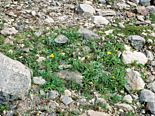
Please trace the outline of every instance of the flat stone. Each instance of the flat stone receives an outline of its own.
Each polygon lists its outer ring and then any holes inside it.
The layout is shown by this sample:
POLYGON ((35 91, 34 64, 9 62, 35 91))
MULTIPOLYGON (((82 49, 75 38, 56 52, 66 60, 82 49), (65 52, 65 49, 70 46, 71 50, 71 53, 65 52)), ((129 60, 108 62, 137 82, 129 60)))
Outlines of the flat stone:
POLYGON ((127 71, 127 73, 125 77, 125 79, 127 82, 127 84, 125 86, 127 90, 139 90, 144 89, 145 83, 141 77, 140 73, 136 71, 132 70, 134 69, 129 69, 129 68, 125 71, 127 71))
POLYGON ((87 4, 80 4, 77 8, 78 13, 88 13, 92 15, 95 13, 95 10, 91 5, 87 4))
POLYGON ((116 107, 125 111, 134 111, 134 110, 131 105, 123 103, 119 103, 115 104, 116 107))
POLYGON ((53 18, 52 18, 48 16, 47 16, 45 20, 44 20, 47 24, 51 24, 55 22, 54 21, 53 18))
POLYGON ((63 95, 64 96, 60 96, 62 97, 60 98, 62 102, 66 105, 68 105, 72 103, 73 101, 71 97, 63 95))
POLYGON ((106 9, 101 12, 102 14, 102 16, 115 16, 116 15, 116 11, 110 9, 106 9))
POLYGON ((29 69, 21 63, 6 56, 1 53, 0 54, 0 90, 5 93, 17 96, 20 98, 24 98, 26 94, 27 94, 31 86, 31 73, 30 69, 29 69))
POLYGON ((54 41, 59 44, 64 44, 68 42, 68 38, 66 36, 62 35, 58 35, 55 39, 54 41))
POLYGON ((88 110, 87 113, 88 116, 110 116, 110 115, 104 112, 101 112, 92 110, 88 110))
POLYGON ((98 25, 108 25, 109 23, 109 22, 105 17, 99 16, 93 16, 92 19, 93 23, 97 24, 98 25))
POLYGON ((18 29, 17 31, 14 27, 9 28, 11 27, 3 27, 5 28, 1 30, 1 34, 6 35, 4 36, 9 35, 16 35, 14 34, 18 33, 18 29))
POLYGON ((56 75, 60 78, 67 80, 69 80, 81 85, 82 84, 83 76, 81 75, 82 74, 76 71, 75 72, 67 70, 63 70, 61 71, 56 73, 56 75))
POLYGON ((33 77, 33 83, 38 85, 42 85, 46 83, 46 81, 41 77, 33 77))
POLYGON ((146 102, 155 102, 155 94, 151 91, 147 89, 143 89, 140 93, 139 100, 141 103, 146 102))
POLYGON ((78 31, 78 32, 83 39, 99 39, 99 35, 98 35, 92 31, 85 28, 80 28, 78 31))
POLYGON ((138 50, 142 49, 145 43, 145 39, 142 37, 138 35, 132 35, 127 38, 133 47, 137 50, 138 50))
POLYGON ((133 51, 124 51, 122 54, 122 59, 124 64, 130 64, 136 62, 137 64, 141 64, 145 65, 148 61, 148 58, 145 56, 146 55, 140 52, 135 51, 131 52, 133 51))

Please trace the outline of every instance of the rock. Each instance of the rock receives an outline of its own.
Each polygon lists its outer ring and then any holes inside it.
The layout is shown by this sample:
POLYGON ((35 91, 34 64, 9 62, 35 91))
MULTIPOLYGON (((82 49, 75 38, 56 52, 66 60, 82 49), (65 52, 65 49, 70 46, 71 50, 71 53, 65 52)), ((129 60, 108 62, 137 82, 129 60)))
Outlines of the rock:
POLYGON ((73 102, 72 98, 64 95, 62 96, 60 97, 62 98, 60 98, 62 102, 66 105, 68 105, 73 102))
POLYGON ((102 4, 106 4, 106 0, 100 0, 98 1, 102 4))
POLYGON ((105 16, 115 16, 116 15, 116 11, 114 10, 108 9, 106 9, 101 12, 102 14, 100 15, 105 16))
MULTIPOLYGON (((148 110, 153 114, 155 115, 155 102, 148 102, 147 105, 148 110)), ((152 114, 152 116, 153 116, 153 115, 152 114)))
POLYGON ((65 90, 64 92, 65 96, 71 96, 72 95, 70 90, 65 90))
POLYGON ((154 58, 154 56, 152 52, 148 50, 146 50, 146 55, 148 59, 148 60, 152 61, 154 58))
POLYGON ((139 0, 139 4, 146 6, 149 6, 150 5, 150 1, 152 0, 139 0))
POLYGON ((126 95, 125 97, 124 95, 123 101, 127 102, 128 103, 132 103, 132 99, 133 100, 131 96, 130 95, 126 95))
POLYGON ((52 89, 49 93, 48 97, 50 97, 48 98, 53 100, 56 99, 59 95, 59 93, 57 91, 53 90, 52 89))
POLYGON ((6 35, 4 36, 9 35, 16 35, 14 34, 18 33, 18 29, 17 31, 14 27, 8 28, 10 27, 5 27, 3 28, 5 29, 1 30, 1 34, 6 35))
POLYGON ((154 59, 151 63, 152 66, 155 67, 155 61, 154 59))
POLYGON ((125 86, 127 90, 139 90, 144 89, 145 84, 142 78, 141 77, 140 73, 136 71, 132 70, 134 69, 129 69, 129 68, 125 71, 127 71, 127 73, 125 77, 125 79, 127 82, 127 84, 125 86))
POLYGON ((124 2, 119 2, 115 5, 119 6, 117 7, 122 10, 123 9, 127 10, 130 9, 130 5, 129 5, 124 2))
POLYGON ((6 93, 9 94, 17 96, 20 98, 24 98, 24 97, 28 92, 31 86, 31 73, 30 69, 29 69, 21 63, 6 56, 1 53, 0 54, 0 87, 1 91, 6 93))
POLYGON ((137 9, 137 13, 141 14, 139 15, 147 16, 149 12, 147 11, 146 7, 142 6, 138 6, 137 9))
POLYGON ((93 16, 92 19, 93 23, 95 23, 97 25, 108 25, 109 23, 109 22, 105 17, 99 16, 93 16))
POLYGON ((92 31, 85 28, 80 28, 78 32, 83 39, 99 39, 99 35, 98 35, 92 31))
POLYGON ((46 83, 46 81, 41 77, 33 77, 33 83, 38 85, 42 85, 46 83))
POLYGON ((151 90, 155 93, 155 81, 153 82, 148 85, 151 90))
POLYGON ((147 89, 143 89, 140 93, 139 100, 141 103, 148 102, 155 102, 155 94, 151 91, 147 89))
POLYGON ((81 85, 82 84, 83 76, 82 77, 81 73, 77 72, 78 71, 75 72, 67 70, 63 70, 55 74, 58 76, 58 77, 66 80, 69 80, 81 85))
POLYGON ((138 4, 139 4, 139 0, 130 0, 130 1, 135 3, 138 4))
POLYGON ((80 4, 77 8, 77 12, 80 13, 88 13, 92 15, 95 13, 95 10, 91 5, 87 4, 80 4))
POLYGON ((64 44, 68 42, 68 38, 66 36, 62 35, 58 35, 55 39, 54 41, 59 44, 64 44))
POLYGON ((87 113, 88 116, 111 116, 109 114, 102 112, 100 112, 92 110, 88 110, 87 113))
POLYGON ((145 39, 142 37, 138 35, 132 35, 127 38, 133 47, 137 50, 138 50, 142 49, 145 43, 145 39))
POLYGON ((143 53, 135 51, 134 52, 130 51, 124 51, 122 54, 122 59, 125 65, 126 64, 130 64, 136 62, 137 64, 141 64, 145 65, 148 61, 148 59, 143 53))
POLYGON ((45 20, 44 20, 47 24, 51 24, 55 22, 54 21, 53 18, 52 18, 48 16, 47 16, 45 20))
POLYGON ((125 111, 134 111, 134 110, 131 105, 123 103, 118 103, 114 105, 116 106, 114 107, 116 107, 125 111))

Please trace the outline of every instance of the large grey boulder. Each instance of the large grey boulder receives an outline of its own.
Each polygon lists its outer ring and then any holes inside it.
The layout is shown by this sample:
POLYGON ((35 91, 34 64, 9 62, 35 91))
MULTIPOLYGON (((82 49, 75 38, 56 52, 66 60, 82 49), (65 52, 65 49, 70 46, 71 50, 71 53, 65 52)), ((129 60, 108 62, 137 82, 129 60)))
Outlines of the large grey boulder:
POLYGON ((24 97, 28 92, 29 88, 30 90, 31 84, 31 73, 29 69, 21 63, 18 61, 12 59, 6 56, 1 53, 0 54, 0 90, 5 93, 15 96, 19 97, 20 98, 24 98, 24 97))

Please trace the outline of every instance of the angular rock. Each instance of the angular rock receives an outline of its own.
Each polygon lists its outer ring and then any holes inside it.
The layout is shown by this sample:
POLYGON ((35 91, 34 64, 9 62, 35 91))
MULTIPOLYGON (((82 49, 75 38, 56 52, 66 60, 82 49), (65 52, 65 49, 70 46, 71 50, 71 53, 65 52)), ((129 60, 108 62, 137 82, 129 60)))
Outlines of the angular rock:
POLYGON ((155 102, 148 102, 147 105, 148 110, 153 114, 155 115, 155 102))
POLYGON ((155 94, 151 91, 147 89, 143 89, 140 93, 139 100, 141 103, 148 102, 155 102, 155 94))
POLYGON ((126 64, 130 64, 136 62, 137 64, 141 64, 145 65, 148 61, 148 59, 143 53, 135 51, 134 52, 130 51, 124 51, 122 54, 122 59, 125 65, 126 64))
POLYGON ((142 49, 145 43, 145 39, 142 37, 138 35, 132 35, 127 38, 133 47, 137 50, 138 50, 142 49))
POLYGON ((109 23, 109 22, 105 17, 99 16, 93 16, 92 19, 93 23, 97 24, 98 25, 108 25, 109 23))
POLYGON ((75 72, 67 70, 63 70, 61 71, 56 73, 56 75, 60 78, 67 80, 69 80, 81 85, 82 84, 83 76, 82 77, 81 73, 77 72, 78 71, 75 72))
POLYGON ((142 6, 138 6, 137 9, 137 13, 139 13, 139 14, 144 16, 148 15, 149 12, 148 11, 146 8, 147 7, 142 6))
POLYGON ((62 102, 66 105, 68 105, 73 102, 72 98, 64 95, 62 96, 60 97, 62 98, 60 98, 62 102))
POLYGON ((116 107, 120 109, 123 109, 125 111, 134 111, 134 110, 131 105, 123 103, 119 103, 115 104, 116 107))
POLYGON ((53 90, 52 89, 49 93, 48 97, 50 97, 48 98, 53 100, 56 99, 59 95, 59 93, 57 91, 53 90))
POLYGON ((102 112, 100 112, 92 110, 88 110, 87 113, 88 116, 111 116, 109 114, 102 112))
POLYGON ((106 4, 106 0, 99 0, 100 3, 105 4, 106 4))
POLYGON ((150 1, 152 0, 139 0, 139 4, 146 6, 150 5, 150 1))
POLYGON ((47 24, 51 24, 55 22, 54 21, 53 18, 52 18, 48 16, 47 16, 45 20, 44 20, 47 24))
POLYGON ((95 13, 95 10, 91 5, 87 4, 80 4, 77 8, 77 12, 80 13, 88 13, 92 15, 95 13))
POLYGON ((46 83, 46 81, 41 77, 33 77, 33 83, 38 85, 42 85, 46 83))
POLYGON ((132 99, 133 100, 131 96, 130 95, 126 95, 125 97, 124 95, 123 101, 126 101, 128 103, 132 103, 132 99))
POLYGON ((154 58, 154 56, 152 52, 148 50, 146 50, 146 55, 147 57, 151 62, 154 58))
POLYGON ((99 39, 99 35, 98 35, 92 31, 85 28, 80 28, 78 32, 83 39, 99 39))
POLYGON ((135 71, 132 69, 127 69, 127 73, 125 77, 125 79, 127 82, 125 86, 127 90, 139 90, 144 89, 145 83, 141 77, 140 73, 136 71, 135 71))
POLYGON ((66 36, 62 35, 58 35, 55 39, 54 41, 59 44, 64 44, 68 42, 68 38, 66 36))
POLYGON ((1 91, 6 93, 9 94, 17 96, 20 98, 24 98, 24 97, 28 92, 29 88, 30 90, 31 84, 31 73, 29 69, 21 63, 6 56, 1 53, 0 54, 0 89, 1 91))
POLYGON ((14 35, 19 31, 14 28, 15 27, 8 28, 10 27, 5 27, 2 31, 1 29, 1 34, 2 34, 6 36, 7 35, 14 35))
POLYGON ((148 85, 150 89, 154 92, 155 92, 155 81, 153 82, 148 85))

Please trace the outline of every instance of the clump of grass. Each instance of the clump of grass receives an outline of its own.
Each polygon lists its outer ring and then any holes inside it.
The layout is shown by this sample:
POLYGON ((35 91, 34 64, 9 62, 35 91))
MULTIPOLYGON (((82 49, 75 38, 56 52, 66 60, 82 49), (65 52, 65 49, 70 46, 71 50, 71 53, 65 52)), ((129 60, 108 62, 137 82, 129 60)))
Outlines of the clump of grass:
POLYGON ((155 23, 155 13, 151 13, 150 15, 150 19, 152 23, 155 23))

